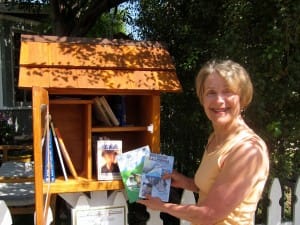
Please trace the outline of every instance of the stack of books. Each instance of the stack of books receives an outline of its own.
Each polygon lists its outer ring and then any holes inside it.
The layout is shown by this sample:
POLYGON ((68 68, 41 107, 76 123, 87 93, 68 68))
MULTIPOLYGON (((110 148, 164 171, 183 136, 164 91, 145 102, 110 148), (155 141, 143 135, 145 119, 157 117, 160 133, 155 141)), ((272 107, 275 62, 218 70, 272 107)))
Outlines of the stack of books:
POLYGON ((111 106, 107 100, 105 96, 98 97, 98 96, 94 98, 94 102, 93 106, 95 113, 95 118, 105 126, 124 126, 126 123, 126 114, 124 97, 122 96, 113 96, 113 105, 111 106))
POLYGON ((60 168, 64 177, 67 182, 68 178, 67 171, 65 164, 67 165, 68 170, 75 179, 79 178, 76 170, 64 143, 62 136, 58 128, 55 127, 53 121, 51 120, 51 116, 49 116, 49 122, 47 126, 45 126, 45 130, 42 141, 43 157, 44 162, 43 167, 43 177, 44 181, 48 183, 51 182, 55 182, 56 174, 56 165, 55 158, 59 159, 60 168))

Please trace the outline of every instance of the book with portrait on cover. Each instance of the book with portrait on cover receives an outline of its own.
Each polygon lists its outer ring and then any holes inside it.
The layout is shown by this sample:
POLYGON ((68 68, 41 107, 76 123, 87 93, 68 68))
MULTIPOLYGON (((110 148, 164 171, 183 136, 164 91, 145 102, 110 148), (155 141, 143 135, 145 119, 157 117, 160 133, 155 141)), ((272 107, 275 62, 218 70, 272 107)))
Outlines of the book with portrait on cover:
POLYGON ((120 171, 117 163, 116 156, 122 153, 122 140, 97 140, 97 149, 96 153, 97 163, 96 162, 97 168, 97 179, 100 180, 121 180, 120 171))
POLYGON ((139 198, 145 198, 147 194, 153 197, 159 197, 162 201, 167 202, 169 201, 169 196, 171 184, 171 179, 163 179, 162 176, 167 173, 171 173, 173 169, 174 160, 173 156, 166 155, 153 153, 149 153, 151 154, 145 157, 143 169, 141 179, 141 186, 139 194, 139 198))
POLYGON ((149 155, 150 153, 150 147, 147 145, 126 152, 121 154, 117 156, 117 161, 122 179, 125 188, 125 192, 127 196, 129 202, 132 203, 138 200, 139 198, 139 193, 141 181, 141 176, 143 169, 145 156, 149 155))

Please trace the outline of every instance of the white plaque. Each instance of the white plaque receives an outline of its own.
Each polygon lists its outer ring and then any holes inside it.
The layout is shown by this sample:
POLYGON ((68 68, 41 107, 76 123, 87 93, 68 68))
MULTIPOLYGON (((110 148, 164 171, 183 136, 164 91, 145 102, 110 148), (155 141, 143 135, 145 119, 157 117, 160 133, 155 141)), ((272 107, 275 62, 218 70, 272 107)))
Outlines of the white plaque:
POLYGON ((86 209, 72 209, 72 225, 121 225, 125 225, 125 206, 118 206, 114 207, 93 207, 86 209))

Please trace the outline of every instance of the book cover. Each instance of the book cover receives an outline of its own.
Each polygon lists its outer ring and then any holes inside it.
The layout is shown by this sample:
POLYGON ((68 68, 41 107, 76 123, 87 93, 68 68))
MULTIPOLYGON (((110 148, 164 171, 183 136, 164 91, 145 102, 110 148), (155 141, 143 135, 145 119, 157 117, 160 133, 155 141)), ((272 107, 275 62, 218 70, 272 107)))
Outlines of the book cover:
POLYGON ((113 111, 109 104, 104 96, 101 96, 100 99, 101 102, 105 111, 109 118, 111 122, 114 126, 119 126, 120 124, 120 123, 113 111))
POLYGON ((100 98, 98 96, 94 98, 94 100, 93 107, 95 112, 95 116, 98 121, 102 123, 106 126, 113 126, 112 122, 110 121, 109 116, 104 108, 103 103, 102 105, 100 98))
POLYGON ((143 169, 141 179, 141 186, 139 194, 139 198, 145 198, 146 195, 150 195, 153 197, 159 197, 162 201, 169 202, 169 196, 171 184, 171 179, 162 179, 162 176, 166 173, 171 173, 173 169, 174 160, 173 156, 164 155, 162 154, 150 153, 150 155, 145 157, 143 169))
POLYGON ((53 135, 51 129, 49 129, 48 137, 48 143, 46 142, 48 146, 46 146, 44 154, 44 161, 43 174, 43 178, 46 183, 53 182, 55 181, 55 172, 54 155, 53 157, 54 152, 53 139, 53 135))
POLYGON ((122 179, 129 202, 132 203, 139 199, 139 195, 141 180, 141 176, 143 169, 144 162, 145 156, 149 155, 150 153, 150 149, 148 145, 142 147, 140 147, 121 154, 117 156, 117 161, 122 179))
POLYGON ((120 172, 116 159, 117 155, 121 154, 122 152, 122 141, 120 140, 98 140, 97 143, 97 150, 96 154, 97 158, 97 179, 100 180, 119 180, 121 179, 120 172))
POLYGON ((55 145, 57 154, 60 164, 61 169, 63 173, 64 178, 67 182, 68 179, 68 176, 67 175, 65 166, 62 155, 58 140, 57 135, 56 136, 54 125, 52 121, 51 120, 50 124, 52 135, 53 133, 54 141, 55 145))
POLYGON ((64 158, 70 172, 75 179, 79 178, 78 177, 77 173, 72 161, 68 152, 65 145, 59 130, 58 128, 55 128, 55 131, 62 154, 63 158, 64 158))

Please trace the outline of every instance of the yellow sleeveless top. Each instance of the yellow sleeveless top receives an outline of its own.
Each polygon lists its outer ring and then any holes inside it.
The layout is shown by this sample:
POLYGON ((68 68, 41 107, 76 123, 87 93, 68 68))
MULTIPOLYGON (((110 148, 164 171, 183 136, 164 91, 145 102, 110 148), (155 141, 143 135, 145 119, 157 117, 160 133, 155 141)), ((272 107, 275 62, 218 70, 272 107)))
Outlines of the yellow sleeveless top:
MULTIPOLYGON (((195 175, 194 179, 195 183, 199 189, 199 197, 198 204, 202 202, 206 197, 217 177, 221 170, 219 160, 231 151, 234 146, 244 141, 256 139, 261 146, 261 152, 265 160, 264 161, 266 164, 265 171, 257 171, 261 174, 260 178, 251 191, 247 197, 225 218, 215 224, 216 225, 254 225, 254 217, 257 205, 260 198, 269 173, 269 162, 268 157, 267 148, 263 140, 256 135, 252 130, 243 130, 235 137, 222 146, 219 150, 209 153, 205 151, 200 165, 195 175)), ((201 224, 201 221, 198 222, 201 224)))

